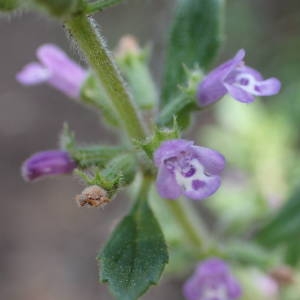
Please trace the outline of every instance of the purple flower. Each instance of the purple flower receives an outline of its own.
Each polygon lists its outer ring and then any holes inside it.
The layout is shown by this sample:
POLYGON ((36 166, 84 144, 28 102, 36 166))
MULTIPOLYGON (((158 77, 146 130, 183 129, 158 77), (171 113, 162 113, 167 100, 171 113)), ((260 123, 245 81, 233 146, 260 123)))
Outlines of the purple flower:
POLYGON ((176 139, 163 142, 154 154, 154 159, 156 167, 159 169, 156 184, 158 192, 162 198, 176 199, 182 194, 186 195, 189 198, 196 200, 201 200, 210 196, 218 189, 221 183, 220 174, 225 165, 225 158, 219 153, 211 149, 198 146, 195 146, 193 142, 181 139, 176 139))
POLYGON ((261 74, 257 71, 245 65, 243 61, 245 54, 245 50, 241 49, 237 53, 232 59, 227 61, 210 72, 198 86, 197 96, 198 102, 200 106, 205 106, 217 101, 223 97, 228 92, 232 97, 241 102, 248 103, 253 102, 255 98, 254 96, 269 96, 277 94, 281 88, 281 84, 279 80, 275 78, 271 78, 264 80, 261 74))
POLYGON ((22 175, 25 180, 30 181, 51 175, 65 174, 72 173, 72 172, 76 166, 76 164, 70 156, 68 152, 60 150, 50 150, 46 151, 39 152, 34 154, 25 161, 22 166, 22 175))
POLYGON ((214 258, 201 262, 198 266, 192 277, 189 278, 184 285, 183 290, 184 297, 188 300, 231 300, 238 299, 242 293, 240 285, 237 280, 233 277, 227 264, 223 261, 217 258, 214 258))
POLYGON ((38 48, 36 53, 40 62, 32 62, 26 65, 16 76, 17 81, 24 85, 34 85, 46 82, 50 85, 61 91, 71 98, 79 98, 81 85, 85 80, 87 76, 87 71, 85 70, 79 65, 70 59, 61 49, 54 45, 50 44, 45 44, 38 48))

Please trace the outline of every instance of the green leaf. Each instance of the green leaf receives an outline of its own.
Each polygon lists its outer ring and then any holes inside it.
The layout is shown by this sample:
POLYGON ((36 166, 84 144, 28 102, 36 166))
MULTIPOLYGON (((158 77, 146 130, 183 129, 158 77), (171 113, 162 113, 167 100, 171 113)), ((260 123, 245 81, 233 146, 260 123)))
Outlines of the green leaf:
POLYGON ((171 28, 168 44, 165 70, 163 83, 162 100, 163 105, 171 101, 174 96, 177 92, 177 85, 184 83, 185 75, 183 65, 189 68, 193 68, 196 64, 205 70, 207 69, 216 55, 222 40, 221 28, 222 22, 223 0, 177 0, 177 6, 175 14, 175 18, 171 28))
POLYGON ((124 218, 114 231, 111 238, 97 258, 101 265, 101 270, 100 274, 102 282, 108 282, 111 290, 118 300, 133 300, 137 299, 152 285, 157 283, 168 260, 168 256, 167 249, 163 235, 159 225, 154 215, 145 199, 139 199, 132 210, 129 215, 124 218))
POLYGON ((261 228, 256 237, 259 242, 267 246, 274 246, 280 243, 289 243, 295 240, 295 239, 299 241, 300 237, 300 188, 297 188, 290 198, 278 213, 262 228, 261 228))
POLYGON ((12 11, 18 8, 20 4, 20 1, 18 0, 0 0, 0 11, 4 11, 7 12, 12 11))
POLYGON ((299 264, 300 260, 300 239, 295 238, 295 240, 293 241, 289 241, 287 246, 285 258, 286 263, 294 267, 295 266, 299 264))

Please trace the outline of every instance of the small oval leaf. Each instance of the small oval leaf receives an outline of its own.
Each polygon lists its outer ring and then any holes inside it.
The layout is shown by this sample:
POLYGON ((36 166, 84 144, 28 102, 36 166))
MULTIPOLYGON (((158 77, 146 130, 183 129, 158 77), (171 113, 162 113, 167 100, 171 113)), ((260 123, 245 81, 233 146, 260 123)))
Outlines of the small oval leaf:
POLYGON ((110 289, 118 300, 134 300, 138 298, 152 285, 157 283, 165 266, 168 261, 167 247, 160 227, 156 219, 147 202, 141 199, 136 204, 130 214, 124 218, 114 231, 110 239, 97 258, 101 265, 100 276, 102 282, 108 282, 110 289))

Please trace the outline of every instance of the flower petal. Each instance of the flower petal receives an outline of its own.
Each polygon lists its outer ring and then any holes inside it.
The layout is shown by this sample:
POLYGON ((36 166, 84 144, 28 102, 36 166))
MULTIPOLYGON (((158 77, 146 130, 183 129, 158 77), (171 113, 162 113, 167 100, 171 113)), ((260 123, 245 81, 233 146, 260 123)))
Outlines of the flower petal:
POLYGON ((44 67, 40 64, 35 62, 32 62, 23 67, 21 71, 17 73, 16 77, 17 81, 24 85, 34 85, 39 84, 45 82, 49 79, 51 75, 48 69, 44 67))
POLYGON ((219 300, 228 299, 233 300, 238 299, 241 295, 241 288, 239 283, 234 277, 231 272, 229 266, 225 262, 218 258, 212 258, 201 262, 197 267, 194 273, 185 283, 183 289, 183 294, 187 300, 219 300))
POLYGON ((174 140, 169 140, 161 143, 159 147, 155 152, 154 155, 154 160, 156 167, 159 167, 163 161, 169 158, 177 156, 181 152, 185 152, 190 146, 194 144, 194 142, 182 139, 172 139, 174 140))
POLYGON ((182 193, 182 190, 175 180, 174 174, 166 168, 164 164, 162 163, 159 169, 156 182, 157 191, 162 198, 172 199, 176 199, 179 198, 182 193))
POLYGON ((240 73, 247 73, 253 76, 257 81, 261 81, 264 80, 263 76, 256 70, 246 65, 245 65, 241 67, 236 68, 238 69, 236 70, 240 73))
POLYGON ((200 106, 205 106, 210 104, 222 98, 227 92, 227 91, 223 84, 223 80, 241 63, 245 55, 245 51, 241 48, 234 57, 213 70, 205 77, 198 87, 197 96, 198 102, 200 106))
POLYGON ((186 281, 183 287, 183 294, 186 300, 201 300, 202 288, 201 284, 199 284, 199 280, 194 276, 193 276, 186 281))
POLYGON ((229 94, 235 99, 241 102, 246 103, 250 103, 254 101, 255 99, 255 97, 251 94, 248 92, 247 92, 240 87, 228 84, 224 83, 226 84, 224 84, 229 94))
POLYGON ((210 276, 214 274, 225 274, 230 272, 228 265, 222 260, 216 257, 214 257, 198 264, 194 276, 210 276))
POLYGON ((229 295, 230 299, 234 299, 238 298, 242 296, 242 289, 240 285, 236 279, 232 276, 229 276, 226 283, 228 291, 228 297, 229 295))
POLYGON ((205 180, 201 179, 201 180, 197 179, 193 179, 192 183, 191 184, 191 188, 187 189, 184 191, 184 195, 193 200, 202 200, 209 197, 217 191, 221 184, 221 180, 219 176, 213 176, 209 177, 206 177, 205 180))
MULTIPOLYGON (((266 80, 264 80, 258 72, 248 67, 244 67, 239 70, 237 70, 231 74, 228 78, 225 79, 224 84, 228 91, 231 87, 235 87, 240 89, 249 94, 256 96, 267 96, 277 94, 281 88, 281 84, 279 80, 275 78, 271 78, 266 80)), ((245 100, 241 102, 246 102, 245 100)), ((237 92, 241 93, 240 91, 237 92)))
POLYGON ((38 48, 37 55, 41 62, 51 71, 52 75, 49 81, 51 85, 60 90, 69 96, 74 98, 78 98, 80 93, 80 88, 84 80, 86 79, 87 73, 82 67, 70 59, 61 49, 54 45, 50 44, 45 44, 38 48))
POLYGON ((212 149, 204 147, 196 146, 192 146, 192 148, 197 158, 203 166, 205 170, 204 171, 210 175, 218 175, 221 173, 225 166, 225 161, 226 163, 224 156, 218 152, 212 149))
POLYGON ((259 82, 257 82, 255 87, 256 93, 256 95, 261 96, 269 96, 277 94, 280 91, 281 87, 281 82, 276 78, 269 78, 269 79, 259 82))
POLYGON ((55 72, 60 71, 58 72, 63 71, 63 70, 66 66, 69 70, 70 68, 74 68, 75 69, 72 71, 77 71, 77 68, 73 66, 76 65, 66 54, 62 49, 53 44, 46 44, 42 45, 37 49, 36 54, 38 58, 46 67, 55 72))

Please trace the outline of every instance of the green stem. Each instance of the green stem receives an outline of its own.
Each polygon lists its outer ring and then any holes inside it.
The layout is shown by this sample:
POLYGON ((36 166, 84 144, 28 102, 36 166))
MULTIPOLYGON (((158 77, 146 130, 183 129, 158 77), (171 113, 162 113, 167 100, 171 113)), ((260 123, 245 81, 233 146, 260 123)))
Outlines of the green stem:
POLYGON ((123 81, 108 51, 105 46, 102 38, 96 28, 93 19, 84 15, 77 15, 68 20, 65 24, 70 33, 87 59, 89 63, 103 87, 110 101, 113 108, 119 116, 121 124, 124 128, 130 138, 136 140, 145 139, 145 130, 140 118, 139 114, 130 95, 126 89, 123 81))
POLYGON ((93 14, 93 13, 101 11, 106 8, 110 7, 117 4, 121 2, 123 0, 99 0, 91 3, 88 3, 85 10, 85 13, 89 14, 93 14))
POLYGON ((205 228, 203 223, 202 225, 198 217, 193 210, 189 205, 186 200, 182 201, 181 199, 176 201, 172 200, 165 200, 165 203, 175 218, 177 222, 181 227, 185 233, 190 242, 195 248, 200 249, 203 254, 204 246, 206 249, 206 245, 204 245, 204 240, 207 244, 208 235, 204 232, 205 228))

